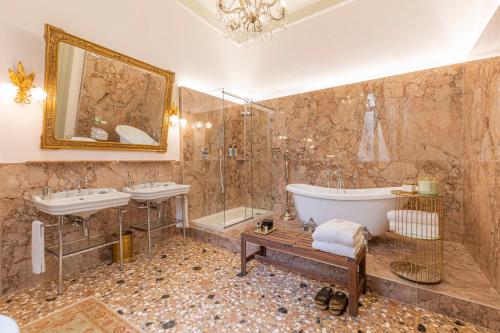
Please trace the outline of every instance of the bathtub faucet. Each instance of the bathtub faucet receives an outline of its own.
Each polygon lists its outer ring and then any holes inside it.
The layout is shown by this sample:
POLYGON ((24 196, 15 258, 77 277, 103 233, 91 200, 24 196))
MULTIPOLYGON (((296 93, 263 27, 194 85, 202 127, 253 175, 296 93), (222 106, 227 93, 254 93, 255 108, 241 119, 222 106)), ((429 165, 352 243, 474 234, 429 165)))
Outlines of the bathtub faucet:
POLYGON ((326 177, 327 187, 329 188, 331 187, 330 180, 330 176, 335 173, 333 172, 335 171, 327 170, 325 172, 324 170, 325 179, 326 177))
POLYGON ((336 165, 337 169, 336 171, 327 170, 324 172, 328 188, 331 188, 330 177, 332 175, 336 175, 337 177, 337 183, 336 190, 339 194, 339 190, 343 190, 344 194, 346 192, 342 173, 342 170, 339 165, 336 165))
POLYGON ((336 189, 337 193, 341 190, 343 190, 344 194, 346 192, 344 183, 342 175, 342 169, 340 163, 339 164, 340 159, 338 155, 326 155, 325 157, 326 159, 331 161, 331 166, 336 168, 336 170, 334 171, 328 170, 324 172, 327 182, 327 187, 330 188, 330 176, 333 174, 337 175, 337 185, 336 189))
POLYGON ((337 164, 337 170, 335 173, 337 176, 337 187, 336 189, 338 194, 339 190, 343 190, 344 195, 346 191, 343 178, 342 175, 342 169, 337 164))

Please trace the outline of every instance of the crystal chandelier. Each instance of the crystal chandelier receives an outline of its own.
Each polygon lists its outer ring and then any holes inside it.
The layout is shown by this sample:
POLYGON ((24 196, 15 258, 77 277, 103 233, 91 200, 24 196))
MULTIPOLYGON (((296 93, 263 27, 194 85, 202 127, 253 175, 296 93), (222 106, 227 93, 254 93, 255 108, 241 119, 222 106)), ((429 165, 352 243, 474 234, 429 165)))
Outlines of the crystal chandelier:
POLYGON ((238 42, 242 42, 246 40, 255 39, 261 39, 264 35, 272 33, 273 31, 281 28, 285 25, 287 17, 287 12, 284 0, 217 0, 217 5, 218 19, 223 22, 227 31, 227 35, 234 40, 238 42))

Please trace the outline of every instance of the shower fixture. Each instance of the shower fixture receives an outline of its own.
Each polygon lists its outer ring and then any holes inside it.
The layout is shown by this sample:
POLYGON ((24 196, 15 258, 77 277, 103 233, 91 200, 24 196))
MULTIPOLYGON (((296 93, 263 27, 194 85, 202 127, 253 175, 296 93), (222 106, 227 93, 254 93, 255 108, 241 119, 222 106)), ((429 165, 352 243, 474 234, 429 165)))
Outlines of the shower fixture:
POLYGON ((207 160, 209 155, 209 151, 207 147, 203 147, 201 150, 201 157, 205 160, 207 160))

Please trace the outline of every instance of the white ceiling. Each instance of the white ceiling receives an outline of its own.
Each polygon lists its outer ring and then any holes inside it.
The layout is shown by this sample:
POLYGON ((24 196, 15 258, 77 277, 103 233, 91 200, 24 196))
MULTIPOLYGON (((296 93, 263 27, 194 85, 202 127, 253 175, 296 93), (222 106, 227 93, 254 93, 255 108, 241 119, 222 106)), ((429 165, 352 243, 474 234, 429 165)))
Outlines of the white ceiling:
MULTIPOLYGON (((250 42, 239 46, 224 38, 220 32, 184 4, 185 0, 88 0, 84 2, 69 2, 65 0, 36 0, 14 1, 0 0, 0 43, 4 46, 0 55, 0 81, 8 81, 6 68, 13 66, 19 60, 37 73, 35 85, 43 85, 44 57, 43 23, 47 22, 62 28, 69 32, 147 62, 176 72, 177 84, 204 91, 222 88, 242 96, 260 100, 396 74, 460 62, 479 57, 500 55, 498 43, 498 30, 488 28, 489 33, 479 43, 480 36, 500 4, 500 0, 347 0, 337 4, 295 23, 262 42, 250 42), (22 20, 11 13, 22 13, 22 20)), ((289 6, 301 7, 297 0, 287 0, 289 6)), ((493 28, 498 25, 498 20, 491 20, 493 28)), ((215 5, 215 0, 191 0, 196 1, 212 1, 215 5)), ((310 4, 302 1, 303 6, 310 4)))
MULTIPOLYGON (((466 61, 485 28, 500 4, 499 0, 351 0, 288 27, 262 42, 250 42, 240 46, 239 66, 227 72, 225 88, 238 94, 260 100, 339 85, 466 61)), ((489 41, 494 42, 498 40, 490 37, 489 41)))
MULTIPOLYGON (((286 2, 286 6, 287 10, 291 13, 293 13, 297 11, 316 4, 324 1, 322 0, 289 0, 287 1, 286 2)), ((208 10, 213 11, 216 7, 216 0, 194 0, 197 2, 202 6, 208 10)), ((228 3, 230 3, 234 0, 225 0, 227 4, 228 3)))

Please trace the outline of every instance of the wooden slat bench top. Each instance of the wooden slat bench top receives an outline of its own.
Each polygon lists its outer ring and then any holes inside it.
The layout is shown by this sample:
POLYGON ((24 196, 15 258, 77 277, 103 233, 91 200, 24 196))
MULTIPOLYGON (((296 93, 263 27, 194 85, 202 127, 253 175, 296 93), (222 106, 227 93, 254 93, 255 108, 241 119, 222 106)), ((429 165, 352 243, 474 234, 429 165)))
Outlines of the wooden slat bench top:
POLYGON ((325 264, 343 267, 348 270, 348 278, 347 285, 349 296, 348 308, 350 316, 357 316, 358 310, 358 300, 360 295, 366 292, 366 257, 365 248, 362 247, 355 258, 350 258, 321 251, 312 248, 312 234, 305 232, 301 232, 284 229, 279 229, 267 235, 257 233, 252 229, 248 229, 241 234, 241 270, 240 277, 247 274, 246 266, 248 261, 256 258, 268 263, 278 265, 316 278, 320 277, 329 281, 334 282, 333 277, 315 274, 289 264, 283 263, 271 258, 267 257, 267 248, 271 249, 275 251, 285 253, 310 260, 320 262, 325 264), (259 250, 251 255, 247 256, 246 252, 247 250, 246 246, 247 242, 259 245, 259 250))
POLYGON ((325 252, 312 248, 312 235, 307 232, 300 232, 283 229, 279 229, 267 235, 257 233, 252 229, 248 229, 241 234, 241 239, 251 243, 264 246, 268 248, 275 249, 279 251, 298 256, 315 261, 338 266, 346 267, 350 261, 354 261, 358 263, 365 257, 365 250, 363 246, 358 253, 356 258, 354 259, 325 252))

